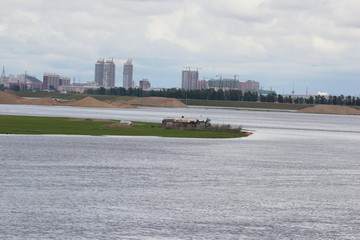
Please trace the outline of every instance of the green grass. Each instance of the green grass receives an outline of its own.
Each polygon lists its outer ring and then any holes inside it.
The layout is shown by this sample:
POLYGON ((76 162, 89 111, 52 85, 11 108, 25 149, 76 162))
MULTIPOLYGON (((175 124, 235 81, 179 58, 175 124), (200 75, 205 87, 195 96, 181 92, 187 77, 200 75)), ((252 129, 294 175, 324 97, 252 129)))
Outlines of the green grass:
POLYGON ((206 106, 219 107, 223 107, 244 108, 248 108, 269 109, 294 110, 299 110, 307 107, 311 107, 315 105, 309 104, 298 104, 278 103, 256 102, 249 102, 235 101, 213 100, 204 100, 190 99, 184 100, 186 99, 181 99, 182 102, 188 105, 206 106))
POLYGON ((87 96, 92 97, 98 100, 103 101, 109 100, 113 101, 122 100, 128 100, 134 98, 134 97, 123 96, 105 95, 96 95, 90 94, 92 95, 82 94, 62 93, 42 92, 13 92, 11 93, 15 94, 20 97, 26 97, 41 98, 48 97, 61 99, 68 100, 74 99, 77 100, 87 97, 87 96))
POLYGON ((247 136, 243 133, 231 131, 201 131, 174 129, 163 129, 160 123, 134 122, 132 127, 110 127, 105 125, 108 125, 120 122, 117 120, 107 120, 85 119, 60 118, 54 117, 42 117, 20 116, 16 116, 0 115, 0 134, 54 134, 77 135, 91 135, 95 136, 108 135, 139 136, 179 137, 180 138, 233 138, 247 136))
MULTIPOLYGON (((255 102, 226 101, 220 100, 211 100, 183 99, 178 99, 188 105, 206 106, 221 107, 244 108, 270 109, 293 110, 299 110, 308 107, 315 106, 310 104, 299 104, 277 103, 255 102)), ((45 92, 11 92, 21 97, 37 97, 35 98, 46 97, 58 98, 60 99, 69 100, 73 99, 78 100, 83 98, 89 96, 101 101, 112 100, 110 101, 123 100, 128 100, 136 97, 122 96, 100 95, 73 94, 69 93, 68 94, 45 92)))

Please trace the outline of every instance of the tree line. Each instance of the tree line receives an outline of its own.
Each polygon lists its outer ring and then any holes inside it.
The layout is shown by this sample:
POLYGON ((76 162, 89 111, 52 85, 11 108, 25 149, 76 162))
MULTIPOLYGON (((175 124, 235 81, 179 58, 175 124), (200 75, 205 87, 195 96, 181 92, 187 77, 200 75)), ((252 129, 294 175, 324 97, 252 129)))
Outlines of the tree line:
POLYGON ((120 87, 115 87, 107 89, 101 87, 97 89, 89 89, 85 92, 88 94, 111 95, 145 97, 162 97, 182 99, 216 100, 234 101, 271 102, 301 104, 322 104, 337 105, 360 106, 360 98, 358 97, 339 95, 341 96, 310 96, 309 98, 286 96, 274 93, 264 94, 259 94, 256 92, 243 92, 240 90, 223 90, 221 89, 217 90, 213 89, 197 90, 187 90, 174 88, 157 91, 153 90, 144 90, 137 88, 131 88, 127 89, 120 87))

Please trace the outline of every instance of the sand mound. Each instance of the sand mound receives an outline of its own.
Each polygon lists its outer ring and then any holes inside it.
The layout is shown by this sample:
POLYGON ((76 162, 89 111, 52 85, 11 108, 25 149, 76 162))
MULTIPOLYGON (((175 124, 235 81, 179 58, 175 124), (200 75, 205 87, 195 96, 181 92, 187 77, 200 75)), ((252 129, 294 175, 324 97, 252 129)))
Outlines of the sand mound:
POLYGON ((115 108, 117 107, 113 105, 102 101, 96 100, 95 98, 89 97, 85 97, 85 98, 72 102, 62 104, 64 105, 71 106, 86 107, 90 107, 107 108, 115 108))
POLYGON ((0 104, 19 104, 19 101, 21 98, 13 94, 8 92, 0 91, 0 104))
POLYGON ((135 98, 127 101, 128 104, 139 105, 151 106, 164 107, 184 107, 188 106, 186 105, 180 101, 174 98, 154 97, 146 97, 144 98, 135 98))
POLYGON ((345 106, 329 105, 315 105, 317 106, 305 108, 298 111, 298 112, 303 113, 318 113, 333 114, 352 115, 360 115, 360 110, 355 109, 350 107, 345 106))

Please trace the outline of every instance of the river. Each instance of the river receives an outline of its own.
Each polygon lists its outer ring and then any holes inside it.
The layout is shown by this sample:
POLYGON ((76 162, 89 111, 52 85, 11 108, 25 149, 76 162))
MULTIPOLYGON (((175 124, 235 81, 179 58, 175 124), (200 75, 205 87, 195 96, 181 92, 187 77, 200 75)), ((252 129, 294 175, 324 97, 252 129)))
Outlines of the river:
POLYGON ((148 137, 111 137, 36 135, 0 135, 0 193, 0 238, 5 239, 255 239, 360 239, 360 164, 359 160, 360 126, 359 116, 326 115, 200 108, 172 109, 168 108, 113 109, 11 105, 0 105, 0 114, 104 118, 160 122, 162 118, 179 116, 203 118, 210 118, 212 122, 239 125, 254 132, 250 137, 237 139, 187 139, 148 137))

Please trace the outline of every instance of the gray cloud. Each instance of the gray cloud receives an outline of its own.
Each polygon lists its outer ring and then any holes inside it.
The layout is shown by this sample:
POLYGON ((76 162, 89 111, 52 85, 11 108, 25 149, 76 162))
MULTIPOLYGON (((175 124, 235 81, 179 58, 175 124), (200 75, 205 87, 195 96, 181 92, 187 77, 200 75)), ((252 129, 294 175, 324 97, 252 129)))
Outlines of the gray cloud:
POLYGON ((121 68, 124 60, 129 57, 134 59, 136 80, 146 77, 154 80, 153 85, 172 86, 179 86, 182 65, 202 66, 201 75, 212 78, 221 73, 225 76, 232 76, 237 73, 245 79, 259 80, 264 86, 275 86, 291 90, 293 80, 303 89, 309 84, 311 89, 338 93, 360 94, 359 85, 355 86, 359 71, 357 65, 359 54, 358 41, 360 37, 360 20, 356 17, 360 7, 356 0, 328 0, 310 1, 282 0, 260 0, 248 1, 230 0, 224 1, 206 0, 184 1, 166 0, 120 0, 89 1, 4 0, 0 12, 0 64, 5 65, 9 72, 16 74, 25 70, 36 75, 40 78, 44 72, 50 71, 69 76, 80 76, 84 80, 92 80, 94 64, 98 58, 114 57, 117 64, 117 83, 121 83, 121 68), (342 83, 335 88, 333 83, 342 83))

